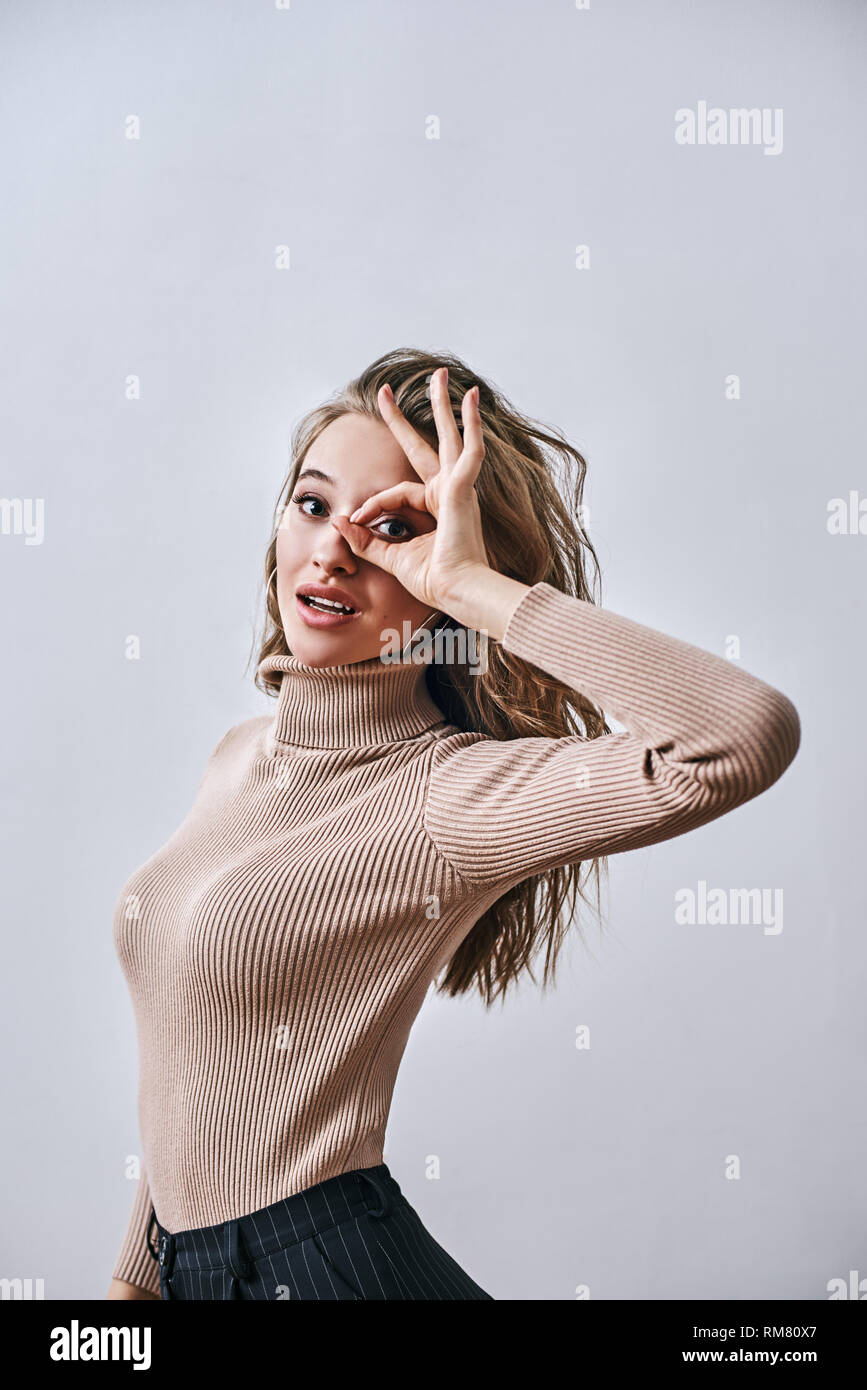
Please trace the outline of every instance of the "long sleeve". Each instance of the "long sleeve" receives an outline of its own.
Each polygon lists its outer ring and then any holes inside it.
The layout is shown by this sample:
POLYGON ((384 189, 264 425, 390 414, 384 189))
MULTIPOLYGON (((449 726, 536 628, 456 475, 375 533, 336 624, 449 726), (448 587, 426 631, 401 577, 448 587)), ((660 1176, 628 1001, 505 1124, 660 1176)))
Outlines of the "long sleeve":
POLYGON ((502 647, 579 691, 627 729, 588 740, 579 735, 444 743, 436 750, 423 823, 432 840, 462 878, 482 889, 502 885, 504 891, 524 879, 556 867, 639 848, 683 834, 757 796, 780 777, 799 750, 801 721, 794 706, 783 693, 716 655, 560 591, 545 582, 534 585, 514 609, 502 639, 502 647))
POLYGON ((148 1249, 146 1239, 152 1208, 152 1199, 147 1175, 143 1168, 139 1178, 128 1227, 112 1273, 113 1278, 122 1280, 156 1294, 160 1293, 158 1264, 148 1249))

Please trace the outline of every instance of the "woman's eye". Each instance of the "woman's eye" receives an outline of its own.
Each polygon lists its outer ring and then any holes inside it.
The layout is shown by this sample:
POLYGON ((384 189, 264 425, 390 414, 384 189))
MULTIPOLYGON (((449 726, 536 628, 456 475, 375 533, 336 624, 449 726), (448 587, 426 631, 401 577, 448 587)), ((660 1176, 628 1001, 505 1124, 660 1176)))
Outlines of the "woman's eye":
POLYGON ((395 534, 393 531, 381 538, 385 539, 402 540, 411 538, 413 533, 412 528, 404 521, 396 517, 392 517, 373 524, 369 529, 373 530, 380 526, 391 527, 402 527, 404 534, 395 534))
MULTIPOLYGON (((400 541, 412 538, 415 533, 413 528, 406 522, 397 517, 390 517, 369 525, 369 529, 376 530, 381 527, 394 528, 384 534, 380 533, 383 539, 400 541)), ((292 497, 292 502, 297 505, 304 515, 320 518, 327 509, 322 499, 312 494, 303 494, 292 497), (323 509, 322 511, 307 510, 307 503, 323 509)))
MULTIPOLYGON (((304 503, 311 502, 321 506, 325 506, 321 499, 311 494, 306 494, 293 497, 292 501, 299 506, 300 510, 304 511, 304 503)), ((318 513, 304 512, 307 515, 321 515, 318 513)))

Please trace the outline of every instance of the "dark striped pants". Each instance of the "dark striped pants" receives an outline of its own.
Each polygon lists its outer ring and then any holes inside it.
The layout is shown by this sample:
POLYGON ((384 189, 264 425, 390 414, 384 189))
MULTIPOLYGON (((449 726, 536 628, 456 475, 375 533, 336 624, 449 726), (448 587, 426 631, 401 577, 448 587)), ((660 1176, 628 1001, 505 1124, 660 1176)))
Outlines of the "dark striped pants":
POLYGON ((455 1299, 493 1300, 429 1234, 385 1164, 341 1174, 250 1214, 207 1227, 175 1233, 163 1229, 153 1209, 146 1239, 151 1253, 159 1263, 161 1298, 184 1300, 432 1300, 455 1299), (154 1226, 158 1235, 156 1249, 150 1239, 154 1226))

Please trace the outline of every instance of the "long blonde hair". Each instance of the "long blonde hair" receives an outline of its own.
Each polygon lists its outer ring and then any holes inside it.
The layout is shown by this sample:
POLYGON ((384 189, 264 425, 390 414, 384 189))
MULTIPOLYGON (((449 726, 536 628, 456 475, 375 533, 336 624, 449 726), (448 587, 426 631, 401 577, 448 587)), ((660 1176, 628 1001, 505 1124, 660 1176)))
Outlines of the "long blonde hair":
MULTIPOLYGON (((310 445, 332 421, 349 412, 382 419, 377 402, 378 389, 389 382, 398 406, 411 425, 437 449, 437 433, 429 393, 430 376, 440 367, 447 366, 449 394, 459 431, 462 427, 460 404, 467 390, 477 383, 485 453, 476 484, 487 551, 492 568, 529 586, 544 580, 561 591, 598 604, 591 588, 601 589, 598 559, 583 525, 584 458, 554 426, 546 429, 514 408, 493 385, 453 355, 400 347, 381 356, 326 402, 308 412, 294 428, 291 444, 292 464, 275 506, 271 539, 265 556, 265 618, 257 659, 288 653, 276 593, 276 532, 310 445)), ((579 896, 586 903, 581 870, 595 878, 597 913, 601 871, 608 873, 606 857, 543 872, 512 887, 485 912, 455 951, 436 990, 451 997, 477 989, 488 1007, 526 970, 536 983, 531 963, 545 950, 542 988, 554 980, 558 957, 579 896)), ((488 647, 486 672, 474 674, 457 662, 427 664, 427 687, 449 723, 502 740, 532 736, 559 737, 578 734, 588 740, 611 732, 601 710, 580 694, 492 642, 488 647)), ((255 676, 257 687, 272 695, 280 691, 280 671, 255 676)), ((438 626, 461 629, 457 622, 441 614, 438 626)))

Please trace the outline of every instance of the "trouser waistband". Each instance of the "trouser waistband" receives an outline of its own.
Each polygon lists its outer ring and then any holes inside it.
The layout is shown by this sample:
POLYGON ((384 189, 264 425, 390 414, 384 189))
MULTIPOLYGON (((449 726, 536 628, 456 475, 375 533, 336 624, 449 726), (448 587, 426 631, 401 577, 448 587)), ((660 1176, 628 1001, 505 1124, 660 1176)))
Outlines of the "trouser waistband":
POLYGON ((391 1213, 396 1203, 406 1201, 398 1184, 384 1163, 368 1168, 347 1171, 254 1212, 206 1227, 171 1233, 161 1225, 153 1207, 147 1233, 147 1243, 151 1254, 160 1265, 161 1273, 167 1279, 174 1268, 198 1270, 227 1268, 235 1278, 246 1278, 250 1271, 249 1260, 273 1253, 363 1212, 379 1219, 391 1213), (151 1232, 155 1226, 158 1239, 156 1249, 151 1241, 151 1232))

